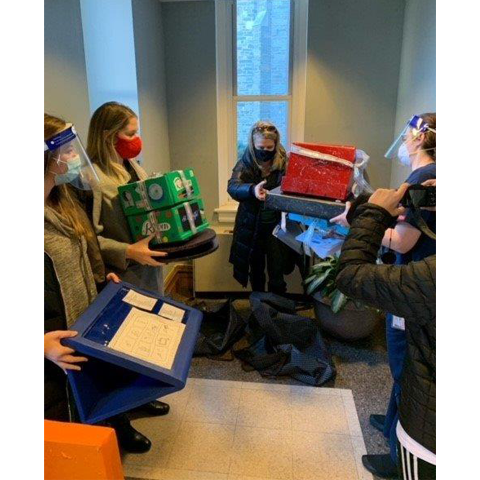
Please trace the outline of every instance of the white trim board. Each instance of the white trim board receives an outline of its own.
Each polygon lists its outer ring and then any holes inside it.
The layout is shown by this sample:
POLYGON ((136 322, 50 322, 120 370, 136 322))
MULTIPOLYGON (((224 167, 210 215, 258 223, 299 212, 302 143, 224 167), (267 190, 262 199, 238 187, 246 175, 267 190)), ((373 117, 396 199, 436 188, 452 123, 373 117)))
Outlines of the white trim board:
POLYGON ((232 119, 234 114, 233 109, 233 86, 232 77, 233 55, 232 39, 233 15, 233 0, 215 0, 216 57, 217 95, 217 118, 218 166, 219 196, 219 205, 223 205, 228 202, 227 185, 230 174, 230 163, 229 158, 233 143, 232 119))

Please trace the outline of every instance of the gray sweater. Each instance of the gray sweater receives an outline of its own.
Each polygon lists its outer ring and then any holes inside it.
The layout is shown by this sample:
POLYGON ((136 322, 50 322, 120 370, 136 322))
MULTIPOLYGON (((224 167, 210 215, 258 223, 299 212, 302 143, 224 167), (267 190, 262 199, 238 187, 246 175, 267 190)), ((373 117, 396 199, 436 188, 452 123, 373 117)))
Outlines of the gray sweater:
POLYGON ((92 302, 97 294, 96 285, 89 258, 87 240, 83 237, 78 237, 74 231, 54 209, 47 206, 44 209, 44 250, 52 260, 56 275, 59 283, 66 314, 67 326, 70 327, 92 302))
POLYGON ((93 208, 92 217, 94 229, 98 239, 103 259, 106 265, 117 271, 124 271, 127 269, 129 262, 126 257, 126 250, 131 241, 128 225, 122 209, 118 193, 118 182, 107 175, 96 165, 93 165, 99 178, 99 186, 93 191, 93 208))
POLYGON ((119 184, 117 180, 106 175, 98 166, 94 165, 100 181, 99 186, 93 191, 93 204, 92 221, 98 240, 103 259, 108 268, 119 273, 121 279, 143 288, 163 293, 163 271, 162 267, 143 266, 126 258, 126 250, 131 241, 131 237, 127 221, 122 209, 118 192, 119 184))

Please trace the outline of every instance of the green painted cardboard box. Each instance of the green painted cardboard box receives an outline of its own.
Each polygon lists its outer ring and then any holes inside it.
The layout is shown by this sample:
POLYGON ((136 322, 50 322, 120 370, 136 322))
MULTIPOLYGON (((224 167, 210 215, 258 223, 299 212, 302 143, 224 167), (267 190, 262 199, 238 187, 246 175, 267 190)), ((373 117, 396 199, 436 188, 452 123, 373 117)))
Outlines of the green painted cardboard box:
POLYGON ((198 198, 200 194, 200 191, 197 179, 192 169, 185 169, 187 170, 174 171, 155 177, 149 178, 143 181, 135 182, 120 186, 118 189, 123 210, 126 216, 144 213, 149 211, 168 208, 186 201, 198 198))
POLYGON ((202 199, 197 199, 182 203, 171 208, 162 210, 155 210, 135 215, 131 215, 127 217, 132 236, 134 243, 150 235, 155 234, 155 238, 151 243, 156 244, 185 241, 209 227, 205 214, 202 199))

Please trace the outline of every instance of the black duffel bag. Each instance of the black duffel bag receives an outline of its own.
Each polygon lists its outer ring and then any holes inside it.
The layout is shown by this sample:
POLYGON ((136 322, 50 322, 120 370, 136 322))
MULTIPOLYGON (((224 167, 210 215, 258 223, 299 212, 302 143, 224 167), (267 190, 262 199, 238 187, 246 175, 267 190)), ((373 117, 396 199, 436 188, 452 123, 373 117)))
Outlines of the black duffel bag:
POLYGON ((194 356, 216 356, 221 355, 228 351, 233 345, 237 341, 244 335, 246 328, 246 322, 234 307, 232 300, 228 300, 222 304, 218 304, 210 308, 200 308, 203 313, 203 320, 194 351, 194 356))
POLYGON ((249 347, 233 352, 236 357, 260 372, 262 376, 270 377, 287 375, 297 380, 310 385, 318 386, 323 384, 335 376, 336 371, 330 354, 313 319, 297 315, 294 302, 274 294, 254 292, 250 297, 252 313, 248 323, 248 329, 249 347))

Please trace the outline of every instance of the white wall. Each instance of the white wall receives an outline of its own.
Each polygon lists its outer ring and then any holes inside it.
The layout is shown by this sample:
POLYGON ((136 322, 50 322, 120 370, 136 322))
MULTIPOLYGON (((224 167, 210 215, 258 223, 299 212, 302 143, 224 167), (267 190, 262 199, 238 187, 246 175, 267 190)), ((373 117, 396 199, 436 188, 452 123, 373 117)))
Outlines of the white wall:
POLYGON ((213 1, 161 2, 165 45, 165 60, 171 169, 193 168, 198 178, 208 220, 212 220, 214 209, 218 207, 217 123, 216 106, 216 67, 215 44, 215 6, 213 1))
MULTIPOLYGON (((399 134, 410 117, 414 114, 436 111, 436 0, 407 0, 405 12, 403 40, 396 115, 395 136, 399 134)), ((391 187, 398 187, 408 176, 410 169, 401 165, 397 161, 393 161, 392 166, 390 183, 391 187)))
POLYGON ((138 101, 132 11, 132 0, 81 0, 82 23, 91 113, 102 104, 108 101, 117 101, 127 105, 138 113, 138 101))
POLYGON ((164 172, 170 170, 170 157, 167 109, 163 26, 161 8, 161 3, 157 0, 133 0, 132 5, 137 75, 138 97, 140 112, 141 132, 143 143, 143 165, 148 172, 164 172))
POLYGON ((74 123, 81 137, 86 141, 90 114, 83 39, 80 5, 79 0, 44 0, 44 98, 45 112, 58 116, 74 123))
POLYGON ((309 0, 308 25, 308 50, 305 137, 305 141, 322 143, 349 144, 365 150, 371 158, 368 170, 371 182, 376 187, 389 185, 391 163, 382 157, 394 133, 399 70, 401 58, 404 0, 309 0))

